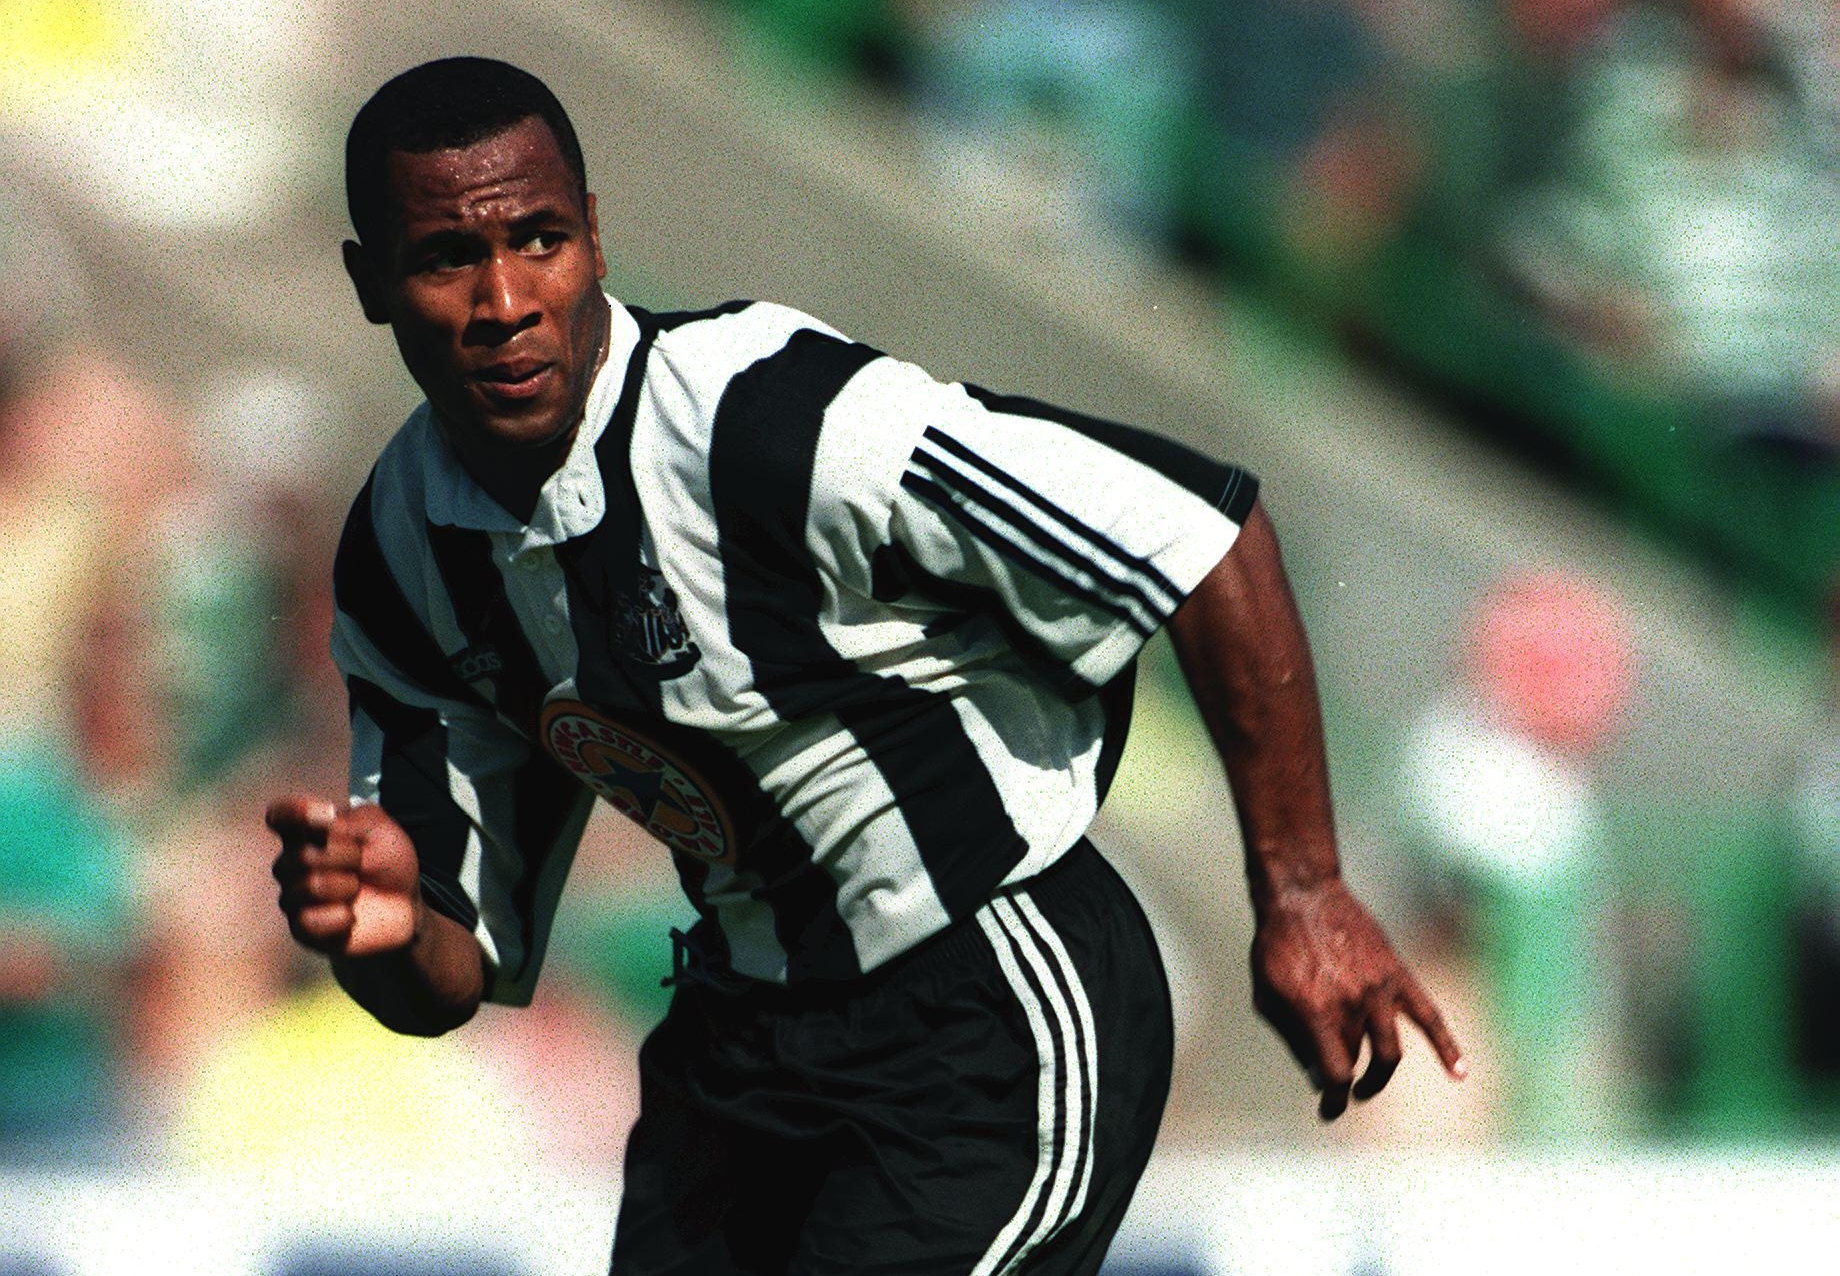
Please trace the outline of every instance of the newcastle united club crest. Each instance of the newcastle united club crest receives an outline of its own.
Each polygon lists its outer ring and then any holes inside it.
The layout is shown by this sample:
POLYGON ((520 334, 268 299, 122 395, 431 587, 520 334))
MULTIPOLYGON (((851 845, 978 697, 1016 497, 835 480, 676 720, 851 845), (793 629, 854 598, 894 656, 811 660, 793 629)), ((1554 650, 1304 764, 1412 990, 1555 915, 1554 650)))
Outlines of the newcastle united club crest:
POLYGON ((675 595, 660 572, 640 563, 637 567, 638 597, 621 592, 616 598, 612 627, 613 642, 623 656, 633 661, 656 667, 659 673, 670 676, 683 672, 700 657, 700 652, 688 636, 675 595))

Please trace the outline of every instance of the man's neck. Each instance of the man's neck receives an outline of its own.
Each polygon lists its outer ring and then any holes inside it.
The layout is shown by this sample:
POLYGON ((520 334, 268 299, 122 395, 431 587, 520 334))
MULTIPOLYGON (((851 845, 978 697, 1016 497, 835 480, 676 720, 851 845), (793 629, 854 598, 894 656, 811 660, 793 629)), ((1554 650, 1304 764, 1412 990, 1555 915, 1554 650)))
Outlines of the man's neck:
POLYGON ((528 524, 534 516, 543 485, 566 461, 580 426, 579 417, 572 427, 553 441, 525 448, 482 447, 451 434, 446 437, 463 467, 484 492, 522 523, 528 524))

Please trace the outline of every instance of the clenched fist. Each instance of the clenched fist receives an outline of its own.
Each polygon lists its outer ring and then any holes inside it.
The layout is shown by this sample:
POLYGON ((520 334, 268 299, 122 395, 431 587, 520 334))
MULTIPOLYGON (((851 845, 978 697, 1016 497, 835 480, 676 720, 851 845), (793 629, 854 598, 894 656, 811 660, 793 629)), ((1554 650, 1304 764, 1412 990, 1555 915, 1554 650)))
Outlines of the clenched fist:
POLYGON ((269 804, 265 822, 282 840, 272 871, 280 886, 279 904, 294 938, 303 946, 336 957, 366 957, 408 948, 414 938, 420 899, 418 858, 408 833, 378 806, 366 805, 344 808, 323 800, 292 795, 269 804))
POLYGON ((281 887, 279 902, 294 938, 305 947, 326 954, 341 987, 389 1029, 417 1035, 436 1035, 465 1023, 478 1008, 487 984, 484 950, 469 928, 424 905, 420 885, 419 860, 409 833, 379 807, 367 804, 346 809, 324 800, 291 795, 269 805, 265 818, 282 842, 272 870, 281 887))

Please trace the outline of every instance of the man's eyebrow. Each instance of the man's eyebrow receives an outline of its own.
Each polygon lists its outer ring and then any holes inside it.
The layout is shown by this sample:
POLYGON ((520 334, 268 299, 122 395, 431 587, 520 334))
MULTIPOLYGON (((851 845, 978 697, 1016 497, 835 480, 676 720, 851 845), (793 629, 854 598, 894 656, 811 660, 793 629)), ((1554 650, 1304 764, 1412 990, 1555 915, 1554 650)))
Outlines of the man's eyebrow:
POLYGON ((450 226, 442 226, 413 237, 405 242, 412 248, 457 241, 465 241, 480 238, 477 232, 466 228, 450 226))
POLYGON ((513 230, 529 229, 536 226, 571 221, 572 213, 554 204, 544 204, 512 220, 510 225, 513 230))
MULTIPOLYGON (((476 243, 483 238, 479 230, 466 226, 443 225, 403 241, 402 251, 405 256, 416 256, 434 250, 459 244, 476 243)), ((545 203, 513 219, 507 226, 513 234, 569 223, 576 214, 559 204, 545 203)))
POLYGON ((421 257, 431 252, 460 245, 476 242, 479 237, 475 232, 452 226, 442 226, 412 237, 404 237, 400 242, 399 255, 405 261, 421 257))

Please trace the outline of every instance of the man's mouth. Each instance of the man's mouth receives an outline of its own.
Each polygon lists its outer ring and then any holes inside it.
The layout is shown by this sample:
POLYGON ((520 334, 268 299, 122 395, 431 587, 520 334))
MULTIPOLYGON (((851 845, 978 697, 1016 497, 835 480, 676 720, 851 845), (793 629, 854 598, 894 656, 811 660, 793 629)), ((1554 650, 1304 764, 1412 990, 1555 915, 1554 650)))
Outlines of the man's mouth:
POLYGON ((473 379, 486 396, 502 400, 523 400, 533 397, 542 391, 554 367, 552 363, 531 359, 518 359, 486 366, 475 372, 473 379))

